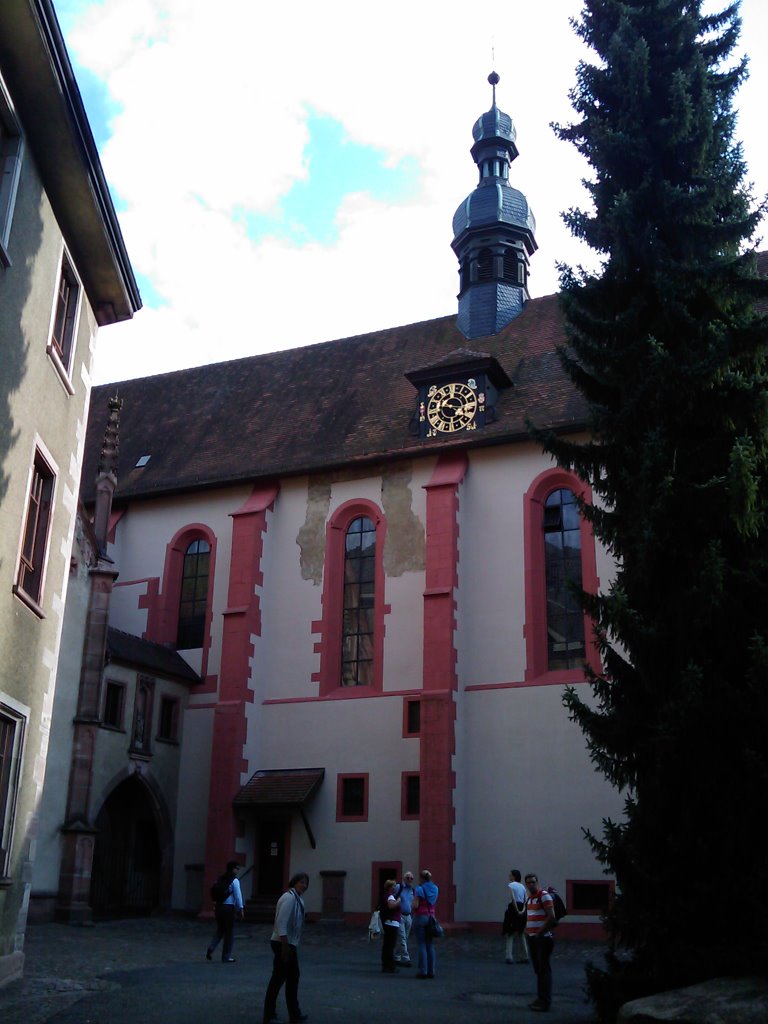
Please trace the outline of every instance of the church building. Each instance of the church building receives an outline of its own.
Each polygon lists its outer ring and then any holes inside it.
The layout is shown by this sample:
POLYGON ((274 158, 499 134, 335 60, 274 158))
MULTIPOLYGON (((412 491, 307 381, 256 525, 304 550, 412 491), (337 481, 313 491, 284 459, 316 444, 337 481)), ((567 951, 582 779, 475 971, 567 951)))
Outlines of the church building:
POLYGON ((104 579, 99 615, 81 605, 90 668, 68 666, 58 692, 87 694, 90 764, 83 765, 69 725, 70 791, 78 793, 77 826, 94 847, 67 876, 59 870, 68 771, 59 772, 59 818, 52 789, 37 891, 55 893, 59 913, 90 902, 95 910, 141 889, 148 904, 206 913, 210 883, 233 857, 249 869, 243 883, 249 914, 268 915, 292 872, 309 873, 308 911, 314 918, 366 922, 384 877, 427 867, 439 887, 441 921, 499 928, 510 867, 533 872, 560 891, 570 908, 561 933, 595 937, 613 889, 582 834, 621 814, 621 800, 590 762, 583 735, 562 706, 564 686, 584 687, 584 664, 599 665, 590 628, 571 589, 574 582, 591 592, 609 585, 613 566, 578 513, 577 499, 591 494, 579 478, 558 468, 531 438, 528 423, 583 437, 587 410, 562 370, 555 349, 566 342, 557 296, 529 299, 527 276, 537 248, 533 212, 509 179, 518 148, 511 118, 497 107, 495 73, 491 107, 474 124, 472 152, 479 182, 453 215, 453 247, 459 263, 458 315, 328 342, 94 388, 82 480, 83 532, 104 579), (103 880, 106 851, 124 849, 123 879, 103 880))

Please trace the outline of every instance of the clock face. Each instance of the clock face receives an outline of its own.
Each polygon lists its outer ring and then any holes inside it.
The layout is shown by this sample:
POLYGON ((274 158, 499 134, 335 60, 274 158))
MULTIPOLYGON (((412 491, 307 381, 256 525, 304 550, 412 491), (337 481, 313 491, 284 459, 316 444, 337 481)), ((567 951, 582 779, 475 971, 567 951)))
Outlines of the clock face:
POLYGON ((430 391, 427 401, 426 413, 429 424, 433 431, 449 433, 468 428, 473 424, 478 408, 478 400, 476 392, 467 383, 453 382, 430 391))

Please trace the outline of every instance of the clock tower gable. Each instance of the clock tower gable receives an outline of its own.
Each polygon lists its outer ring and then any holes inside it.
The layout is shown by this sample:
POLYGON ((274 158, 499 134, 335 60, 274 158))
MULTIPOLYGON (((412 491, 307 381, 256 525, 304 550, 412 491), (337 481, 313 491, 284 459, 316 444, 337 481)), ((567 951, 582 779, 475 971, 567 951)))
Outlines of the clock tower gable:
POLYGON ((406 372, 406 377, 418 391, 417 407, 412 422, 412 432, 422 438, 454 437, 461 433, 469 433, 495 421, 498 390, 511 385, 511 381, 496 359, 487 353, 458 349, 436 363, 406 372))

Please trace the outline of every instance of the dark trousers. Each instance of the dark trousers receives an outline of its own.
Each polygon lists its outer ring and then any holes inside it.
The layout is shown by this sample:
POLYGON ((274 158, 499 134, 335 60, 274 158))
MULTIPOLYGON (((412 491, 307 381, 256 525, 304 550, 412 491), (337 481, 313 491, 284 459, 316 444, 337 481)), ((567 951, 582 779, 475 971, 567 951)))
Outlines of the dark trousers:
POLYGON ((383 924, 382 966, 382 970, 391 972, 395 971, 394 953, 396 944, 400 934, 399 924, 397 927, 390 924, 383 924))
POLYGON ((537 1001, 548 1008, 551 1004, 552 988, 551 956, 553 951, 554 944, 552 936, 544 936, 528 935, 528 941, 531 961, 537 980, 537 1001))
POLYGON ((277 1015, 276 1009, 278 996, 281 988, 285 983, 285 996, 289 1017, 292 1021, 298 1020, 301 1015, 298 1000, 298 989, 300 974, 297 948, 291 945, 287 947, 289 952, 288 959, 284 961, 282 955, 283 947, 280 941, 270 941, 273 952, 273 967, 264 1002, 264 1021, 267 1022, 277 1015))
POLYGON ((234 932, 235 910, 234 904, 215 904, 216 931, 208 947, 209 952, 213 953, 220 940, 223 938, 222 959, 227 961, 232 955, 234 932))

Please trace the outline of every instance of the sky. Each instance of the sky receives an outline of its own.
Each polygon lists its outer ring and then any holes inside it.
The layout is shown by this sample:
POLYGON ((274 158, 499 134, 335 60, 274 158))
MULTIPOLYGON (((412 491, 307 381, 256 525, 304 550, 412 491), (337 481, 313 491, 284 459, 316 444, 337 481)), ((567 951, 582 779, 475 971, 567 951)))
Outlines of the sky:
MULTIPOLYGON (((498 71, 497 104, 514 118, 520 155, 511 166, 510 183, 525 194, 536 217, 538 250, 531 259, 530 294, 538 296, 557 291, 557 262, 589 264, 592 256, 569 236, 560 214, 586 201, 581 181, 590 171, 572 146, 556 139, 550 124, 573 119, 568 95, 579 59, 589 57, 569 23, 580 12, 581 0, 500 0, 495 4, 469 4, 455 0, 324 0, 295 0, 283 4, 254 0, 54 0, 145 307, 132 320, 100 331, 93 382, 105 383, 360 334, 455 313, 459 273, 450 245, 453 212, 478 181, 470 151, 474 120, 491 106, 490 70, 498 71)), ((768 155, 763 110, 768 90, 768 2, 742 0, 742 48, 750 57, 750 78, 737 97, 740 137, 756 194, 768 194, 768 155)))

